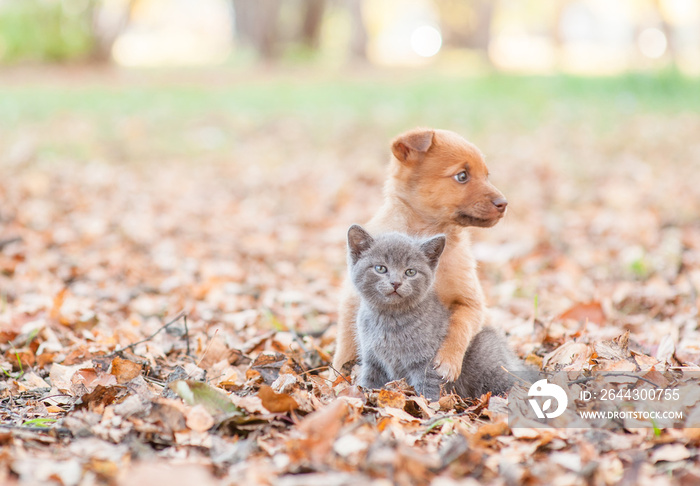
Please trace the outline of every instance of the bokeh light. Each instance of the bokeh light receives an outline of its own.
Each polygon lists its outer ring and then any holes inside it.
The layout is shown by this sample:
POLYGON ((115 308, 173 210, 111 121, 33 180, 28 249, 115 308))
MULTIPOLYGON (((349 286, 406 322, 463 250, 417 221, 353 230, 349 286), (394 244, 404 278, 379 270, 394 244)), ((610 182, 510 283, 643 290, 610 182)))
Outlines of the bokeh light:
POLYGON ((411 36, 411 47, 415 53, 422 57, 433 57, 439 52, 442 46, 442 37, 440 32, 434 27, 425 25, 414 30, 411 36))
POLYGON ((644 56, 653 59, 657 59, 663 56, 667 49, 668 42, 665 34, 659 28, 647 28, 640 33, 638 39, 638 45, 641 52, 644 56))

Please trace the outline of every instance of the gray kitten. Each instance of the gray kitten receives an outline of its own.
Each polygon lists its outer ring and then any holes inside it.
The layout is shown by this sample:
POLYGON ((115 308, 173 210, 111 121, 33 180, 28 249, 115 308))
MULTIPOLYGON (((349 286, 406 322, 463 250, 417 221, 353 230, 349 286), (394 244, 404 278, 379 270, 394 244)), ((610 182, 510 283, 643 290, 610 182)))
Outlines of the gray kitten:
MULTIPOLYGON (((437 264, 445 246, 446 238, 442 234, 426 240, 418 240, 399 233, 387 233, 374 238, 360 226, 354 224, 348 231, 350 277, 361 298, 356 320, 359 355, 362 364, 359 385, 369 388, 379 388, 391 381, 403 378, 420 394, 432 400, 439 398, 442 379, 433 366, 433 360, 446 336, 450 313, 439 300, 433 286, 437 264)), ((455 382, 447 384, 447 389, 466 397, 477 397, 484 393, 503 394, 513 385, 513 377, 501 368, 511 370, 521 367, 520 362, 509 349, 504 339, 493 328, 485 327, 473 340, 465 354, 462 374, 455 382)))

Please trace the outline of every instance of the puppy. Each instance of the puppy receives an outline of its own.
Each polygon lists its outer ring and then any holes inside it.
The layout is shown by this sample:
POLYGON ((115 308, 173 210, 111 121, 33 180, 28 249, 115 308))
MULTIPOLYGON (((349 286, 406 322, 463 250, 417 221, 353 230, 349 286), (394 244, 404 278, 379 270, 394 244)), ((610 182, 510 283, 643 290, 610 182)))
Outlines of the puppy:
MULTIPOLYGON (((435 369, 448 381, 455 381, 461 373, 463 357, 471 340, 482 328, 485 318, 484 294, 477 277, 476 264, 470 248, 469 226, 492 227, 505 215, 507 202, 501 192, 488 181, 489 173, 481 153, 475 146, 457 134, 448 130, 414 129, 399 136, 393 142, 389 176, 384 188, 385 202, 378 212, 364 227, 372 234, 396 231, 423 238, 444 233, 448 239, 436 273, 435 287, 439 298, 451 313, 448 333, 435 359, 435 369)), ((339 371, 346 362, 356 359, 355 322, 359 299, 351 283, 346 279, 342 294, 339 313, 337 346, 332 367, 339 371)))

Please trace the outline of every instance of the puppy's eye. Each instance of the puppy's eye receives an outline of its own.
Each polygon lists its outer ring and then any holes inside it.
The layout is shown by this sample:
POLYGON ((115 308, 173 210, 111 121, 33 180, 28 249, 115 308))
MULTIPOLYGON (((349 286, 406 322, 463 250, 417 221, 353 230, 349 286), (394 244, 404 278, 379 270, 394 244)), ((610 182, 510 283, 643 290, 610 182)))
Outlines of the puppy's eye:
POLYGON ((382 265, 376 265, 374 268, 377 273, 382 274, 386 273, 387 271, 387 267, 382 265))
POLYGON ((416 271, 415 269, 407 269, 404 274, 410 277, 411 277, 415 276, 417 272, 416 271))
POLYGON ((462 171, 452 177, 458 182, 463 184, 469 181, 469 175, 466 171, 462 171))

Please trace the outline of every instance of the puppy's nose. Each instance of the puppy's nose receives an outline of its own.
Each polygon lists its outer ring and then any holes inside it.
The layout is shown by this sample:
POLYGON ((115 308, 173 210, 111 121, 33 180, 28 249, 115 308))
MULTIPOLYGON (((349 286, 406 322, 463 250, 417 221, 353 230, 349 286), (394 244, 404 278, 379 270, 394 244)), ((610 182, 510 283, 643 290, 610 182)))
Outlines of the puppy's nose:
POLYGON ((506 208, 508 203, 506 199, 502 197, 500 197, 493 200, 492 201, 492 202, 499 212, 503 213, 504 212, 506 208))
POLYGON ((399 282, 391 282, 392 287, 393 285, 394 290, 397 290, 401 285, 401 283, 399 282))

